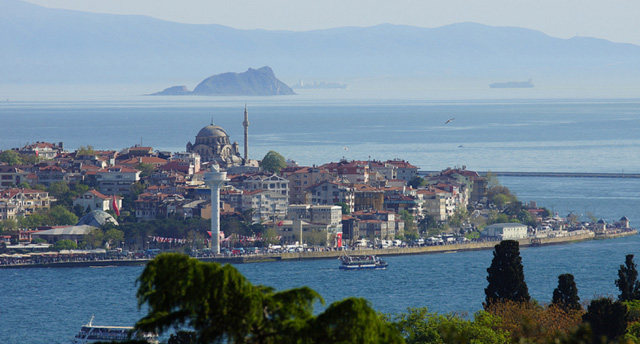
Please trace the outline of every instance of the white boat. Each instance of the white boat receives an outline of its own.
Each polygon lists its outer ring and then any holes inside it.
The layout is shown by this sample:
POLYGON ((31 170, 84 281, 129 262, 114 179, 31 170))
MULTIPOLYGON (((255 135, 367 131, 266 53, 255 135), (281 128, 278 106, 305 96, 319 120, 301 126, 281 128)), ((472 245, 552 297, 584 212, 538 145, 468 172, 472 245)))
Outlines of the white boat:
POLYGON ((102 342, 123 342, 132 339, 140 339, 145 340, 149 343, 158 343, 157 337, 155 334, 134 332, 134 327, 118 326, 97 326, 92 324, 94 317, 92 316, 88 324, 84 325, 72 341, 73 344, 78 344, 102 342))
POLYGON ((388 265, 387 263, 378 257, 373 255, 363 256, 350 256, 345 253, 340 258, 342 263, 339 268, 342 270, 351 270, 370 269, 379 270, 386 269, 388 265))

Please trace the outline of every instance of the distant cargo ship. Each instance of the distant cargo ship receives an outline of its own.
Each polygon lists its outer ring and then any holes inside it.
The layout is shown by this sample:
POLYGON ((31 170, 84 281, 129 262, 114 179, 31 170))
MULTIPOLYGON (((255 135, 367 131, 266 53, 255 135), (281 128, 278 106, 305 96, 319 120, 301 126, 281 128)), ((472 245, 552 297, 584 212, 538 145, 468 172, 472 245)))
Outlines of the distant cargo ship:
POLYGON ((291 88, 306 89, 345 89, 347 88, 347 84, 343 84, 334 82, 315 82, 305 83, 301 81, 297 84, 295 84, 291 86, 291 88))
POLYGON ((526 81, 518 82, 503 82, 493 83, 488 86, 491 88, 530 88, 534 87, 534 85, 531 78, 526 81))

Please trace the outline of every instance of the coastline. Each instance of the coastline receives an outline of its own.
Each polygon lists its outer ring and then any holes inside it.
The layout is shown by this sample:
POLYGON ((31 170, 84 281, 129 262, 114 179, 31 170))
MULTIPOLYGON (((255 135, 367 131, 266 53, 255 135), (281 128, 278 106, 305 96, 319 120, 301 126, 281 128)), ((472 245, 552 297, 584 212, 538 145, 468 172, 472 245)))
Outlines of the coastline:
MULTIPOLYGON (((362 249, 346 251, 354 255, 365 255, 388 256, 413 255, 444 253, 453 253, 461 251, 487 250, 492 249, 500 241, 485 241, 479 242, 428 246, 378 249, 362 249)), ((224 264, 236 264, 302 260, 325 259, 336 259, 342 255, 344 251, 316 251, 312 252, 306 252, 271 254, 252 255, 229 257, 196 257, 204 262, 216 262, 224 264)), ((99 268, 145 265, 151 258, 131 259, 63 262, 32 264, 0 265, 0 269, 45 268, 76 268, 80 267, 99 268)), ((560 237, 536 238, 517 239, 521 247, 533 247, 565 244, 590 240, 603 240, 636 235, 638 231, 634 229, 623 232, 597 235, 592 232, 560 237)))

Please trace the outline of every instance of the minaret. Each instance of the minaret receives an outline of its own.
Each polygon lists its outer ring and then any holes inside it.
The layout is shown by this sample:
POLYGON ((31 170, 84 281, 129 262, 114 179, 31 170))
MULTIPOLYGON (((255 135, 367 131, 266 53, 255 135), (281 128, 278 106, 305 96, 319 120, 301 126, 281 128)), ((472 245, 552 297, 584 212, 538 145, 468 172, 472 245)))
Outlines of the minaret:
POLYGON ((244 128, 244 165, 247 165, 249 161, 248 152, 248 128, 249 124, 248 117, 247 105, 245 103, 244 118, 243 124, 244 128))
POLYGON ((227 173, 219 171, 219 166, 214 164, 209 172, 205 173, 205 177, 204 181, 209 187, 211 191, 211 248, 214 254, 220 254, 220 188, 228 180, 226 177, 227 173))

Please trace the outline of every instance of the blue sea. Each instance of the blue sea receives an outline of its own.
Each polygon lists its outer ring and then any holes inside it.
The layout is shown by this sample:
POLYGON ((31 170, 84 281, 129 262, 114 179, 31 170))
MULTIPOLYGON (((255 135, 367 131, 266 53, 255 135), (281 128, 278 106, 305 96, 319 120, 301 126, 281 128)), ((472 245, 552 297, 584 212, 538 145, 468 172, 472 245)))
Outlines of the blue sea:
MULTIPOLYGON (((465 165, 470 170, 640 173, 640 99, 608 100, 426 100, 348 99, 324 97, 249 98, 250 157, 258 160, 271 149, 303 165, 320 164, 341 159, 405 159, 427 171, 465 165)), ((74 101, 10 101, 0 103, 0 150, 37 141, 62 142, 70 149, 92 144, 96 149, 116 149, 141 144, 159 150, 184 151, 187 142, 193 142, 200 128, 214 121, 228 132, 232 141, 242 142, 242 117, 246 100, 234 98, 166 98, 133 97, 129 99, 74 101)), ((307 285, 318 291, 328 303, 350 296, 366 297, 378 311, 393 313, 423 305, 436 312, 465 311, 472 313, 480 309, 486 285, 486 270, 491 262, 492 252, 488 250, 389 258, 390 268, 383 271, 339 271, 336 260, 285 262, 238 265, 238 269, 254 283, 272 286, 280 290, 307 285)), ((66 343, 94 313, 96 324, 131 325, 145 313, 137 310, 135 281, 143 267, 112 267, 108 268, 29 269, 0 270, 0 341, 4 343, 66 343)), ((574 273, 581 298, 585 300, 601 295, 616 295, 617 270, 627 254, 639 255, 640 236, 522 249, 525 276, 532 298, 548 303, 561 273, 574 273)), ((586 218, 589 214, 611 223, 626 215, 634 226, 640 226, 640 179, 535 177, 501 177, 500 182, 510 188, 524 202, 534 201, 564 217, 572 212, 586 218)))

